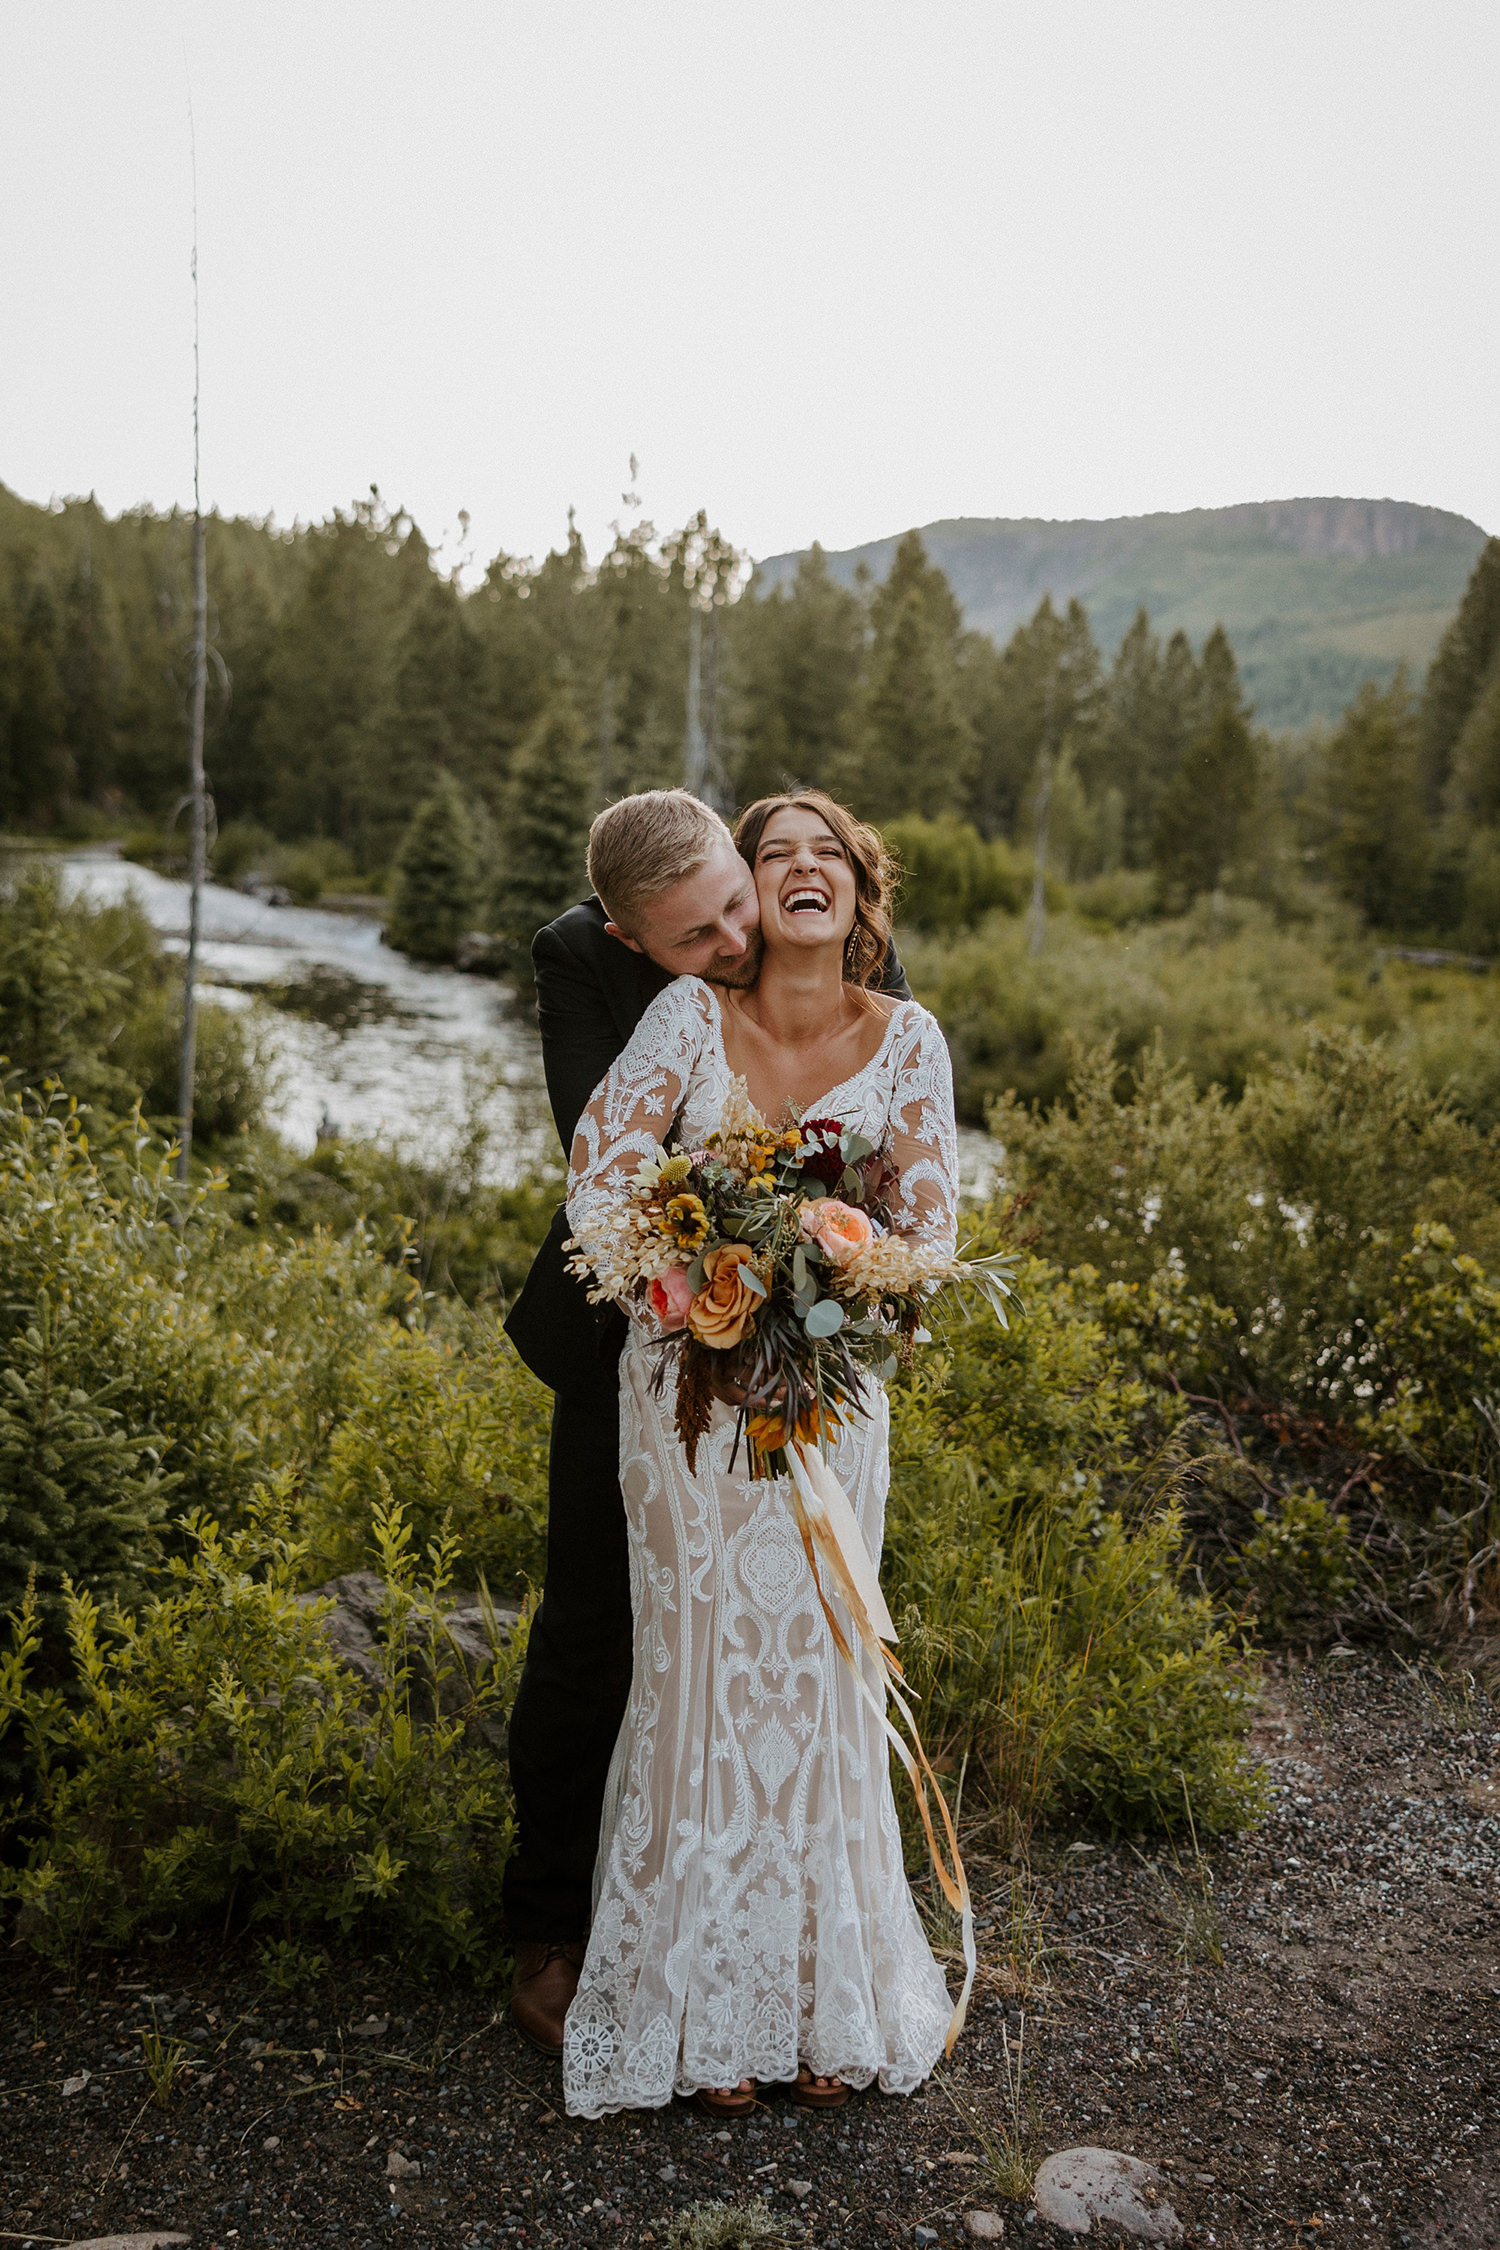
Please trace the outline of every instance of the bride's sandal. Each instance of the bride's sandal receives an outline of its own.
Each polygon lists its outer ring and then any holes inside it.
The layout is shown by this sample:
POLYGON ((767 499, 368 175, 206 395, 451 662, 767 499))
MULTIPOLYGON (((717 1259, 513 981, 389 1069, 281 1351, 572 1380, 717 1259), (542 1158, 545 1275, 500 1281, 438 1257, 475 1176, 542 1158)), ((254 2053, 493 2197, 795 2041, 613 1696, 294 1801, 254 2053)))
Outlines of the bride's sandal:
POLYGON ((806 2064, 800 2064, 796 2080, 789 2087, 790 2097, 794 2105, 807 2110, 819 2110, 837 2108, 847 2103, 851 2096, 851 2088, 839 2078, 825 2074, 814 2074, 806 2064), (825 2084, 816 2083, 818 2076, 824 2076, 825 2084))
POLYGON ((698 2088, 691 2097, 694 2104, 704 2115, 717 2120, 742 2118, 751 2115, 757 2105, 758 2091, 752 2083, 748 2088, 741 2087, 730 2089, 698 2088))

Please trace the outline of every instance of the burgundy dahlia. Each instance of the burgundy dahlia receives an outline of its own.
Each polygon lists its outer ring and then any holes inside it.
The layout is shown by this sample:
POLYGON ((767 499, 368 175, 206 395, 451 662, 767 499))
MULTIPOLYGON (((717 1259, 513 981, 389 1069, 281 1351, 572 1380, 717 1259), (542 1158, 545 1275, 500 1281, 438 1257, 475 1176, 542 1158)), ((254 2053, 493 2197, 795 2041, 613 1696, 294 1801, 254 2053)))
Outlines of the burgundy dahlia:
POLYGON ((845 1128, 839 1119, 825 1117, 800 1120, 799 1129, 804 1139, 815 1135, 831 1144, 801 1157, 801 1169, 805 1176, 817 1179, 831 1189, 839 1186, 845 1166, 838 1144, 845 1128))

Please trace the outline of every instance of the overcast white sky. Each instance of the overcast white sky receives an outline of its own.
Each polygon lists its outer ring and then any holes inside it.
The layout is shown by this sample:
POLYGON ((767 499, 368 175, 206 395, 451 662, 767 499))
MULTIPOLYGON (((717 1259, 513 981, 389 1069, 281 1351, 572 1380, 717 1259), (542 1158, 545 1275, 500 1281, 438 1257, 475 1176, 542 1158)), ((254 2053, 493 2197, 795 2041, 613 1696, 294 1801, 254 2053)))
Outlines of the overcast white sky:
POLYGON ((94 489, 108 508, 191 495, 187 54, 197 123, 206 499, 227 510, 317 517, 377 483, 455 557, 459 509, 471 511, 473 551, 545 552, 574 504, 592 552, 606 539, 635 453, 644 508, 664 528, 704 504, 727 534, 759 555, 819 539, 838 547, 945 515, 1099 516, 1310 493, 1387 495, 1439 504, 1500 528, 1500 9, 1495 0, 913 0, 420 0, 0 0, 0 479, 31 499, 94 489))

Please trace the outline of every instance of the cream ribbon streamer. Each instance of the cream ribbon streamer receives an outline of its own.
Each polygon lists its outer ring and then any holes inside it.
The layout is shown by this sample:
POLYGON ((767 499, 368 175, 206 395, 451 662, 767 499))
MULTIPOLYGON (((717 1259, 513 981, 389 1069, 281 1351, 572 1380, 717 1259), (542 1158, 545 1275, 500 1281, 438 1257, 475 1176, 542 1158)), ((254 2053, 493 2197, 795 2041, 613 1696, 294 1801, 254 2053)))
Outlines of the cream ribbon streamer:
POLYGON ((905 1694, 902 1667, 885 1644, 898 1638, 872 1562, 847 1495, 819 1450, 793 1441, 787 1445, 794 1510, 823 1613, 841 1657, 896 1752, 912 1784, 938 1883, 950 1906, 960 1915, 966 1975, 945 2039, 945 2055, 950 2057, 964 2026, 977 1965, 971 1897, 951 1813, 929 1763, 905 1694), (879 1695, 871 1685, 825 1595, 817 1564, 820 1553, 863 1645, 875 1659, 883 1693, 879 1695), (952 1865, 946 1864, 930 1818, 929 1783, 939 1808, 952 1865), (885 1698, 896 1705, 911 1741, 905 1740, 890 1720, 885 1698))

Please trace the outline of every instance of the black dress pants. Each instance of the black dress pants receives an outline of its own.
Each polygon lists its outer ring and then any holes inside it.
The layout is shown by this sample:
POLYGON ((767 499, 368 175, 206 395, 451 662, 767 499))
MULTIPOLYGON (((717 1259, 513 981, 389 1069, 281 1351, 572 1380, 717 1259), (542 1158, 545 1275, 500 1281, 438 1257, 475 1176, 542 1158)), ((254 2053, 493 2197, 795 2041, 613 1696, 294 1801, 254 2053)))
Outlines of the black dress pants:
POLYGON ((504 1904, 512 1942, 580 1940, 587 1932, 606 1778, 628 1699, 633 1667, 633 1632, 624 1508, 619 1486, 619 1400, 617 1360, 611 1354, 586 1365, 576 1386, 555 1393, 550 1449, 547 1573, 511 1717, 509 1744, 510 1771, 517 1812, 517 1842, 503 1879, 504 1904))

